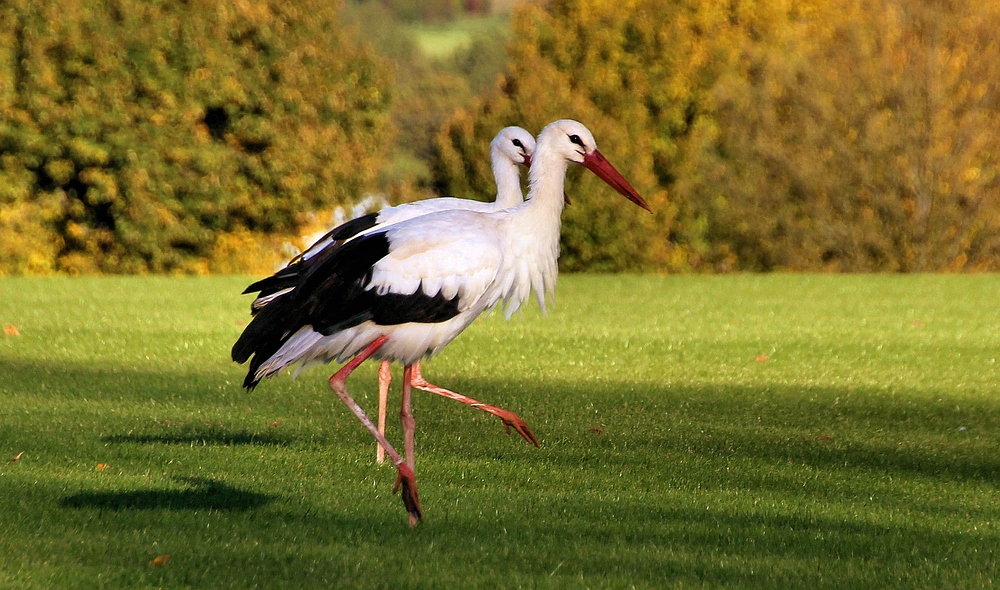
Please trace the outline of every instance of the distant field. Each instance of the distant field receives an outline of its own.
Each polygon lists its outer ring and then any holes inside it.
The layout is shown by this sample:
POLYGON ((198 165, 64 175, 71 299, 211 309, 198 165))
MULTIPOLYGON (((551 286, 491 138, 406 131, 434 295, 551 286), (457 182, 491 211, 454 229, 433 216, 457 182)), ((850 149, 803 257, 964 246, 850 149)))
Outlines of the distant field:
MULTIPOLYGON (((562 588, 980 588, 996 581, 1000 546, 1000 276, 562 276, 556 306, 546 318, 533 308, 507 322, 496 316, 479 321, 424 369, 430 380, 518 413, 541 439, 540 450, 508 435, 494 418, 442 398, 416 391, 417 475, 426 523, 411 531, 399 498, 391 494, 394 470, 374 463, 374 445, 366 432, 328 389, 325 369, 271 379, 249 394, 238 387, 244 373, 227 356, 247 317, 246 278, 110 278, 0 279, 0 326, 0 341, 0 588, 562 588)), ((347 385, 363 406, 375 410, 375 366, 363 365, 347 385)), ((388 437, 400 439, 394 419, 388 437)))
POLYGON ((469 43, 474 35, 494 29, 505 30, 509 28, 507 16, 495 15, 497 16, 465 18, 451 22, 437 25, 421 24, 409 25, 410 29, 416 36, 421 49, 429 56, 436 58, 446 57, 452 54, 461 46, 469 43))

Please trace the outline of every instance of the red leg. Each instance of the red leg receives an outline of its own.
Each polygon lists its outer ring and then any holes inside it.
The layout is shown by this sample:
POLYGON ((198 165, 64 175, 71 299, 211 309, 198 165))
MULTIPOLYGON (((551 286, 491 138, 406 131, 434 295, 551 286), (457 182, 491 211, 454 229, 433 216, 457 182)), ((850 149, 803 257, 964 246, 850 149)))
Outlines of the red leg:
POLYGON ((404 374, 404 381, 411 381, 413 387, 452 399, 492 414, 501 419, 508 435, 512 426, 526 441, 540 448, 540 443, 525 422, 512 412, 486 404, 481 403, 473 399, 429 383, 422 376, 419 361, 412 366, 412 374, 409 380, 404 374))
MULTIPOLYGON (((378 407, 378 430, 384 437, 385 431, 388 395, 388 392, 391 381, 390 361, 383 361, 380 366, 378 377, 379 392, 378 407)), ((378 463, 384 463, 385 450, 381 445, 377 443, 376 457, 378 463)))
POLYGON ((414 454, 415 440, 415 421, 412 415, 411 404, 411 382, 410 378, 412 370, 412 366, 405 366, 404 371, 402 393, 402 401, 400 413, 400 417, 404 438, 404 445, 407 465, 412 469, 415 469, 415 458, 414 454))
POLYGON ((422 518, 414 472, 410 466, 405 464, 403 459, 388 442, 366 415, 362 409, 349 395, 346 389, 346 379, 361 363, 372 355, 388 340, 388 336, 381 336, 372 343, 334 374, 329 381, 331 387, 340 398, 372 434, 386 451, 398 471, 398 477, 393 490, 394 494, 402 486, 401 495, 404 505, 410 516, 410 526, 415 526, 422 518))

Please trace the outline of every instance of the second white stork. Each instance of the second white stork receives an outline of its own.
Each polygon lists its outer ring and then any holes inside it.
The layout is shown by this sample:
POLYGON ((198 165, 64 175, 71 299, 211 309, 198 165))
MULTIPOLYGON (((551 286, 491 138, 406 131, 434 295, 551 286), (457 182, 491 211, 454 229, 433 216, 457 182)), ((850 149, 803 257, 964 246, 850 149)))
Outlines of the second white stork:
POLYGON ((549 125, 540 133, 529 173, 529 199, 517 207, 495 212, 450 210, 417 217, 350 240, 338 248, 321 250, 287 293, 260 310, 231 349, 235 362, 250 362, 244 386, 251 390, 260 380, 296 363, 347 361, 329 380, 330 386, 386 450, 399 473, 394 491, 399 488, 412 525, 423 519, 414 471, 414 423, 410 406, 411 367, 422 358, 433 356, 465 329, 478 315, 505 300, 514 309, 534 290, 541 306, 555 285, 566 168, 570 162, 583 164, 623 195, 649 211, 648 205, 597 149, 595 140, 588 129, 577 121, 560 120, 549 125), (406 460, 397 453, 346 390, 346 378, 368 357, 404 363, 402 418, 406 460))
MULTIPOLYGON (((461 209, 489 212, 503 210, 523 203, 518 165, 530 166, 536 142, 534 136, 521 127, 509 126, 501 130, 491 142, 490 149, 491 166, 497 188, 497 196, 492 203, 449 197, 430 199, 404 204, 379 213, 378 223, 376 227, 389 225, 417 216, 444 210, 461 209)), ((410 373, 410 385, 415 388, 446 397, 497 416, 509 434, 511 427, 526 440, 537 447, 541 444, 525 422, 513 412, 487 404, 430 383, 422 376, 421 363, 417 360, 410 373)), ((378 374, 379 391, 377 425, 380 433, 385 434, 386 413, 389 387, 391 380, 390 361, 382 361, 378 374)), ((379 463, 383 463, 385 449, 377 443, 376 458, 379 463)))

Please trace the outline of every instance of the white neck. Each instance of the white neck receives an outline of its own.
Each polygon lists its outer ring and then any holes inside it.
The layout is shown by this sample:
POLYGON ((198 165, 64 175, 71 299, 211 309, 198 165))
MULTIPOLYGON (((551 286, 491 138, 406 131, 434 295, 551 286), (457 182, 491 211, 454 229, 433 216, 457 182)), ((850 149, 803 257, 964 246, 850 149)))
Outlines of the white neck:
POLYGON ((518 165, 506 157, 495 152, 492 155, 492 168, 497 188, 496 204, 498 209, 505 209, 519 205, 523 202, 518 165))
POLYGON ((532 210, 532 217, 544 216, 549 223, 560 218, 564 204, 565 177, 568 166, 568 161, 564 156, 549 149, 544 136, 537 145, 529 173, 529 189, 526 207, 532 210))
POLYGON ((507 315, 513 314, 533 289, 541 307, 545 309, 546 294, 553 294, 556 282, 562 209, 564 205, 564 185, 568 162, 564 156, 549 148, 543 137, 536 147, 529 173, 529 191, 526 202, 518 206, 501 212, 500 222, 504 228, 506 252, 504 259, 505 271, 504 298, 507 302, 507 315))

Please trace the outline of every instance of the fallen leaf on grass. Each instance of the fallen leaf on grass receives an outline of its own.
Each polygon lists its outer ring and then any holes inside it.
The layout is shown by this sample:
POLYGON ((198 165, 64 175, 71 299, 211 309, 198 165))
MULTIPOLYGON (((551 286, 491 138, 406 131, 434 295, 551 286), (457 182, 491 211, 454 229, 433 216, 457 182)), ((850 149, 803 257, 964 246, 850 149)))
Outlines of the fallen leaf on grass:
POLYGON ((109 466, 108 464, 100 463, 98 463, 95 468, 97 471, 101 471, 106 470, 109 466))
POLYGON ((763 363, 769 361, 769 356, 762 354, 757 356, 755 360, 759 363, 763 363))
POLYGON ((15 325, 10 324, 3 327, 3 331, 4 335, 9 336, 20 336, 20 331, 15 325))
POLYGON ((149 566, 154 568, 159 567, 165 565, 169 561, 170 557, 169 555, 162 555, 155 558, 149 562, 149 566))
POLYGON ((279 419, 269 423, 269 427, 274 428, 278 428, 283 420, 279 419))
POLYGON ((925 326, 925 323, 921 321, 913 321, 910 325, 914 328, 921 328, 925 326))
POLYGON ((605 432, 604 428, 598 427, 592 427, 588 429, 589 434, 590 433, 597 434, 604 434, 605 432))
POLYGON ((825 435, 821 435, 816 438, 817 441, 826 443, 831 442, 834 440, 833 436, 824 434, 825 435))
POLYGON ((8 460, 8 464, 16 463, 17 462, 21 459, 24 454, 24 451, 21 451, 15 456, 8 460))

